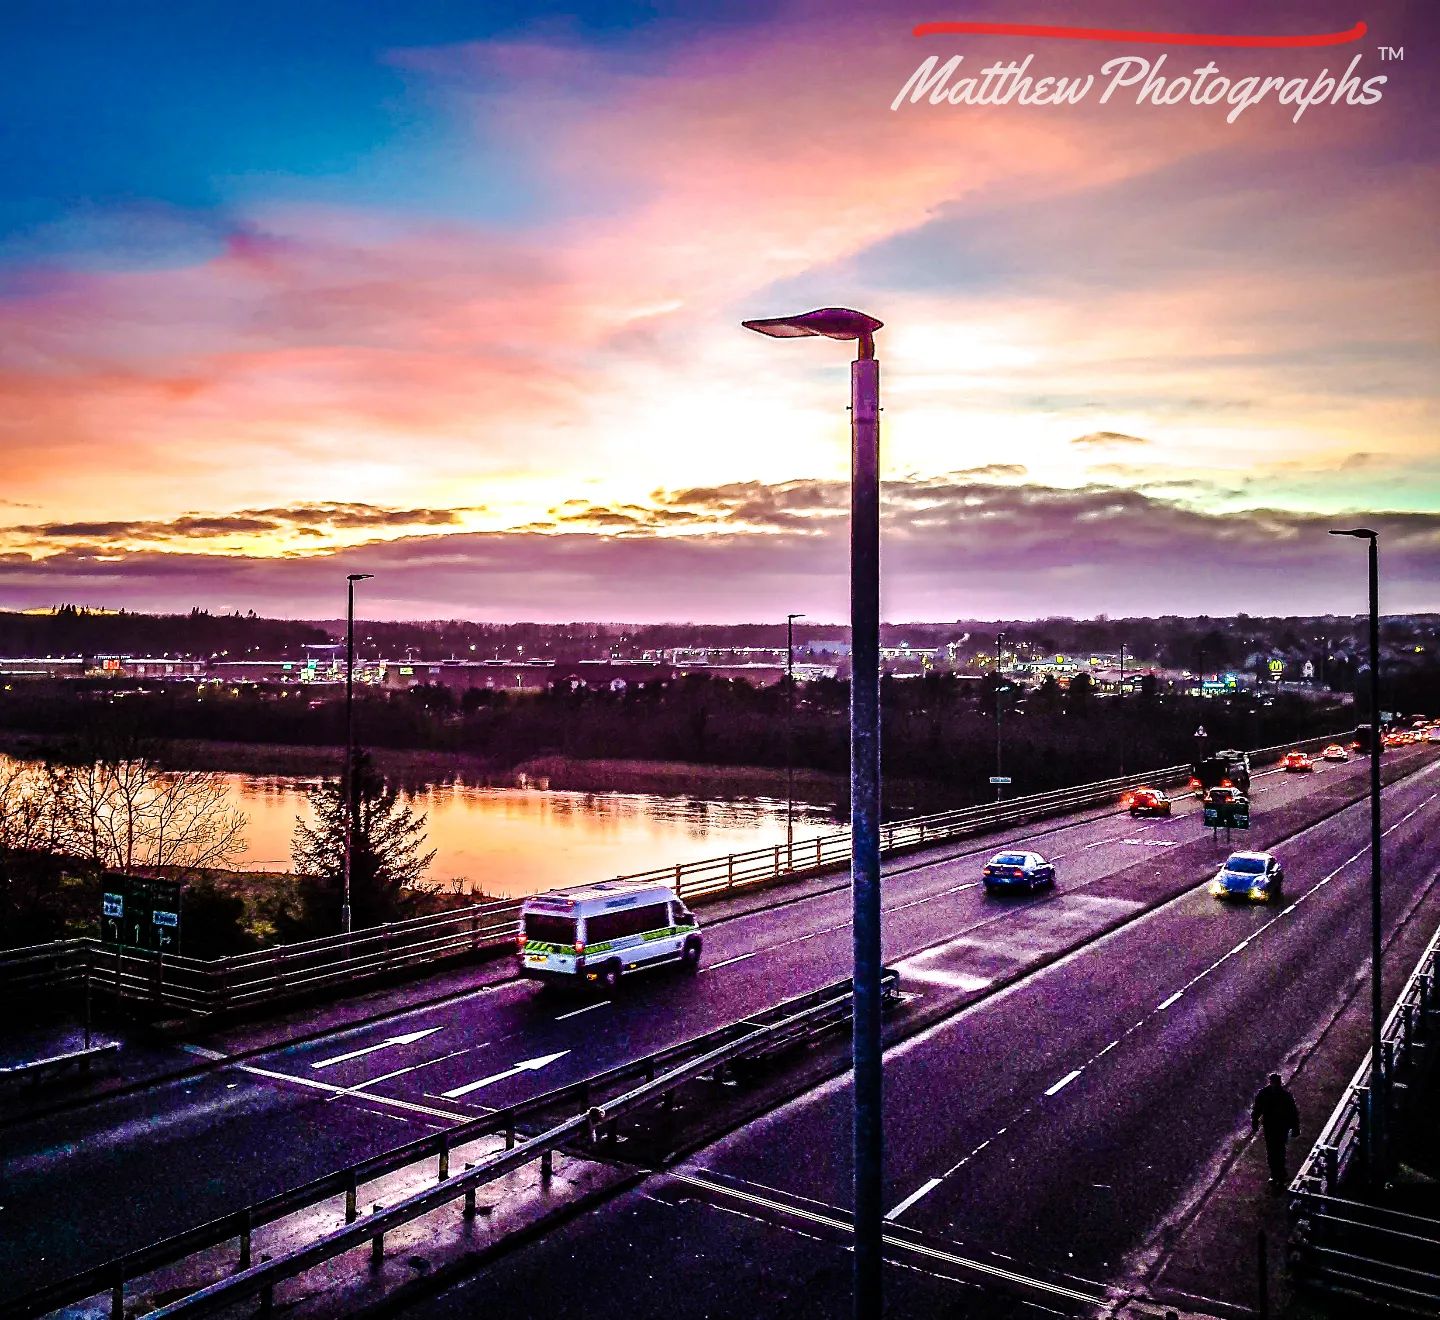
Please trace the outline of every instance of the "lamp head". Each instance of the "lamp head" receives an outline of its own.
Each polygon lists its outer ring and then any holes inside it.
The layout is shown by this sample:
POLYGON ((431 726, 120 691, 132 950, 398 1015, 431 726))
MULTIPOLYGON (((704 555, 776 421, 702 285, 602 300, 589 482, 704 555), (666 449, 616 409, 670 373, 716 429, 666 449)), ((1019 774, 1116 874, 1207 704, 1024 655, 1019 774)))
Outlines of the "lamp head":
POLYGON ((831 307, 818 309, 788 317, 747 320, 741 323, 746 328, 771 337, 782 338, 820 336, 838 340, 859 340, 862 357, 873 356, 873 334, 884 325, 880 320, 852 309, 831 307))
POLYGON ((375 574, 367 573, 353 573, 347 575, 347 581, 351 582, 355 582, 368 579, 373 578, 375 574))
POLYGON ((1376 531, 1364 528, 1355 528, 1357 529, 1329 530, 1329 535, 1344 536, 1362 539, 1375 540, 1378 535, 1376 531))
POLYGON ((792 620, 808 617, 803 613, 789 613, 787 616, 787 620, 792 620))

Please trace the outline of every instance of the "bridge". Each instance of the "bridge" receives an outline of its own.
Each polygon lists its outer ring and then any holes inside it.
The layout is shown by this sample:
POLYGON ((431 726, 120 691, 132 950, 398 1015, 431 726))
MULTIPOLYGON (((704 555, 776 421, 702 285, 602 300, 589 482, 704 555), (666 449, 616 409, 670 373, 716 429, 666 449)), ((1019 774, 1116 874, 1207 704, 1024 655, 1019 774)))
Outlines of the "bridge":
MULTIPOLYGON (((378 1302, 407 1315, 529 1314, 835 1316, 848 1308, 848 1099, 842 1042, 808 1026, 850 968, 849 887, 823 857, 740 884, 717 863, 703 918, 707 949, 699 975, 635 975, 607 997, 561 998, 514 979, 509 959, 419 965, 420 974, 340 999, 277 1000, 248 1019, 176 988, 168 1035, 127 1039, 113 1074, 6 1095, 13 1117, 0 1143, 0 1314, 200 1314, 207 1286, 376 1215, 385 1239, 213 1303, 211 1313, 250 1314, 258 1303, 305 1314, 351 1314, 378 1302), (221 1221, 227 1242, 135 1274, 119 1267, 127 1256, 221 1221), (385 1156, 426 1158, 424 1185, 473 1178, 424 1217, 384 1219, 420 1186, 385 1156), (338 1200, 261 1225, 226 1218, 313 1183, 338 1200), (662 1131, 630 1124, 622 1100, 649 1085, 671 1115, 662 1131), (740 1071, 745 1042, 770 1044, 787 1032, 788 1054, 755 1077, 740 1071), (526 1167, 521 1146, 565 1122, 575 1124, 526 1167), (516 1164, 482 1185, 486 1160, 516 1164)), ((1271 1070, 1292 1075, 1304 1122, 1297 1165, 1367 1052, 1362 970, 1368 939, 1365 766, 1357 761, 1298 775, 1258 773, 1246 846, 1277 850, 1287 865, 1285 901, 1248 908, 1217 904, 1205 884, 1226 849, 1183 798, 1170 818, 1131 820, 1108 787, 1083 804, 1019 805, 892 840, 884 877, 885 960, 898 976, 886 1047, 887 1314, 894 1316, 1084 1314, 1251 1316, 1272 1305, 1286 1249, 1288 1198, 1265 1191, 1263 1157, 1249 1145, 1249 1100, 1271 1070), (1000 846, 1030 847, 1058 864, 1056 890, 1015 900, 987 897, 978 881, 982 861, 1000 846)), ((1389 752, 1384 767, 1387 995, 1394 1000, 1440 921, 1440 765, 1430 748, 1389 752)), ((81 945, 36 956, 28 975, 67 978, 92 955, 81 945)), ((143 993, 145 976, 123 969, 121 992, 143 993)))

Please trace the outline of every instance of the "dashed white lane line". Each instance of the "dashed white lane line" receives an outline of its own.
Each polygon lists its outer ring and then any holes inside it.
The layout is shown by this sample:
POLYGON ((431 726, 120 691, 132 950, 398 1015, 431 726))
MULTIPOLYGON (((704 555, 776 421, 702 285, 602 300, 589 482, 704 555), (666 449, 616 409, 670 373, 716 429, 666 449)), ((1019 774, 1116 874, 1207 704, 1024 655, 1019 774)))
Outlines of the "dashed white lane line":
POLYGON ((610 1006, 614 1001, 603 1000, 557 1016, 554 1021, 564 1021, 602 1007, 610 1006))
POLYGON ((1044 1092, 1045 1097, 1054 1096, 1081 1075, 1082 1069, 1078 1068, 1068 1073, 1044 1092))
POLYGON ((709 964, 700 970, 704 972, 709 972, 755 957, 760 951, 756 950, 717 962, 709 964))
POLYGON ((921 1199, 941 1183, 941 1178, 932 1178, 901 1201, 884 1217, 888 1220, 893 1220, 921 1199))
MULTIPOLYGON (((1368 845, 1347 859, 1288 906, 1187 982, 1176 992, 1133 1024, 1045 1092, 1046 1097, 1052 1096, 1077 1078, 1096 1061, 1116 1048, 1181 998, 1189 990, 1242 950, 1282 918, 1288 915, 1331 882, 1349 866, 1369 851, 1368 845)), ((1039 1099, 1031 1102, 1016 1114, 1006 1126, 999 1129, 963 1156, 940 1176, 941 1183, 967 1164, 1014 1126, 1040 1107, 1039 1099)), ((1430 795, 1382 832, 1387 835, 1415 816, 1426 806, 1440 796, 1439 792, 1430 795)), ((892 1216, 909 1207, 902 1206, 891 1212, 892 1216)))
POLYGON ((465 1047, 423 1062, 398 1069, 358 1083, 346 1089, 347 1094, 364 1094, 366 1088, 388 1080, 420 1070, 464 1054, 488 1047, 488 1041, 475 1046, 465 1047))

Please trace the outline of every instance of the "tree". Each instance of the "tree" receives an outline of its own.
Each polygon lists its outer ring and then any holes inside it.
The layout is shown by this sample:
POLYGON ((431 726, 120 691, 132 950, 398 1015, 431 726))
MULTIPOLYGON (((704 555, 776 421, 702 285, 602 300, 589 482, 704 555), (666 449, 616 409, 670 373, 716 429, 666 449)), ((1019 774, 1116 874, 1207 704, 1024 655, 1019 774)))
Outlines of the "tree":
POLYGON ((1088 673, 1080 672, 1071 677, 1067 692, 1067 708, 1070 714, 1081 715, 1089 712, 1094 690, 1092 678, 1088 673))
MULTIPOLYGON (((354 820, 351 835, 351 901, 353 926, 365 928, 404 916, 414 884, 435 857, 434 849, 424 853, 426 817, 402 802, 398 791, 375 768, 369 754, 358 748, 353 757, 354 820)), ((298 820, 292 843, 292 860, 301 877, 301 913, 294 934, 331 933, 340 929, 344 866, 345 806, 342 776, 318 784, 309 794, 314 825, 298 820)))
POLYGON ((1042 715, 1053 715, 1063 707, 1063 695, 1056 678, 1053 674, 1048 674, 1030 697, 1028 705, 1032 712, 1042 715))
POLYGON ((117 761, 102 760, 65 768, 56 781, 68 849, 98 868, 134 874, 178 867, 193 869, 224 866, 236 859, 244 849, 245 814, 231 804, 229 787, 219 774, 197 771, 167 772, 144 757, 117 761))

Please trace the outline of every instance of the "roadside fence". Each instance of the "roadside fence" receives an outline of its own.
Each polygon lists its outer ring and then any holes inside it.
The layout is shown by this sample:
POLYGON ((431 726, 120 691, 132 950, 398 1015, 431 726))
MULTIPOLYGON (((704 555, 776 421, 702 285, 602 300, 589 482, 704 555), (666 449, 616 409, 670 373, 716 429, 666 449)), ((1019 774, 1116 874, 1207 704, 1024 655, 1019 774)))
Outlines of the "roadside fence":
MULTIPOLYGON (((1292 1274, 1306 1285, 1339 1291, 1422 1314, 1440 1315, 1440 1222, 1363 1201, 1370 1095, 1372 1053, 1367 1053, 1301 1166, 1290 1188, 1292 1274)), ((1386 1131, 1401 1130, 1407 1121, 1433 1122, 1433 1113, 1418 1112, 1428 1087, 1435 1084, 1435 1063, 1440 1049, 1440 935, 1438 931, 1419 961, 1382 1027, 1381 1077, 1386 1131)))

